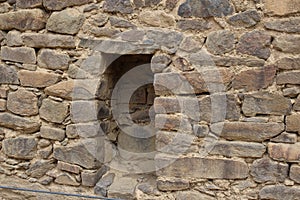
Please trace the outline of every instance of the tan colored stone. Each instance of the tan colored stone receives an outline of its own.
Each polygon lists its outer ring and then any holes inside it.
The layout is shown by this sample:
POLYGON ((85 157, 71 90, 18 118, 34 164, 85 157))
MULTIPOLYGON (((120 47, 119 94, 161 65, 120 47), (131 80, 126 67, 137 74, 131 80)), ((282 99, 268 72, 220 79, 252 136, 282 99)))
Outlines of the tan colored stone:
POLYGON ((269 199, 276 200, 295 200, 299 199, 300 193, 300 187, 298 186, 290 187, 283 185, 269 185, 271 186, 266 186, 261 189, 259 193, 259 198, 262 200, 271 200, 269 199))
POLYGON ((6 109, 6 104, 7 104, 6 100, 2 99, 0 99, 0 111, 5 111, 6 109))
POLYGON ((286 117, 286 131, 295 132, 300 133, 300 114, 293 114, 286 117))
POLYGON ((28 118, 20 117, 19 116, 8 113, 0 113, 0 125, 3 127, 12 129, 17 131, 21 131, 24 133, 33 133, 39 130, 40 126, 40 124, 37 120, 28 118))
POLYGON ((81 172, 82 168, 76 165, 70 164, 65 162, 59 161, 58 160, 57 168, 60 170, 70 172, 75 174, 79 174, 81 172))
POLYGON ((50 160, 39 160, 32 164, 31 164, 28 170, 26 170, 26 174, 30 176, 31 177, 36 178, 40 178, 46 174, 46 172, 54 168, 55 166, 55 164, 50 160))
POLYGON ((299 54, 300 52, 300 36, 298 35, 280 35, 282 36, 275 37, 275 39, 273 42, 273 44, 274 48, 286 53, 292 53, 299 54))
POLYGON ((23 33, 21 36, 22 39, 25 45, 29 47, 40 48, 75 48, 75 39, 71 36, 54 34, 38 33, 23 33))
POLYGON ((268 146, 268 150, 270 157, 274 159, 275 160, 290 162, 295 162, 300 163, 300 143, 290 144, 273 143, 269 143, 268 146))
POLYGON ((13 61, 22 63, 27 64, 35 64, 36 62, 36 56, 35 51, 33 48, 25 47, 2 47, 1 50, 1 59, 4 60, 13 61))
POLYGON ((80 185, 80 183, 78 183, 74 177, 67 173, 61 173, 55 180, 54 182, 62 185, 78 186, 80 185))
POLYGON ((291 166, 290 171, 290 178, 296 182, 296 183, 300 183, 300 167, 299 165, 295 165, 295 164, 291 166))
POLYGON ((297 135, 295 134, 284 132, 282 133, 278 136, 274 138, 273 137, 270 141, 272 142, 281 143, 289 143, 293 144, 297 142, 297 135))
POLYGON ((161 191, 177 191, 189 189, 190 186, 189 181, 183 179, 177 178, 173 178, 175 179, 166 179, 168 180, 162 179, 158 179, 157 182, 157 188, 161 191))
POLYGON ((265 8, 265 12, 268 14, 273 15, 277 15, 282 16, 290 14, 299 12, 300 8, 300 2, 296 0, 284 0, 280 1, 274 0, 265 0, 264 2, 265 8))
POLYGON ((171 27, 175 25, 175 20, 173 16, 166 13, 162 11, 158 10, 159 11, 143 11, 139 16, 139 20, 143 23, 156 27, 171 27))
POLYGON ((300 69, 300 57, 285 57, 283 58, 282 58, 277 61, 276 60, 276 65, 279 69, 296 70, 300 69))
POLYGON ((187 200, 185 199, 192 200, 215 200, 215 197, 213 197, 207 194, 201 193, 203 192, 191 191, 181 191, 176 193, 176 200, 187 200))
POLYGON ((30 71, 22 70, 18 72, 18 76, 23 86, 27 86, 41 88, 49 86, 54 84, 59 81, 60 77, 59 75, 51 73, 46 72, 34 71, 36 72, 30 71))
POLYGON ((62 141, 65 137, 65 131, 61 129, 57 128, 55 128, 47 126, 42 126, 40 130, 41 137, 44 138, 52 140, 62 141))
POLYGON ((50 99, 44 99, 42 102, 42 104, 39 111, 40 115, 41 118, 46 120, 50 122, 57 123, 62 123, 67 116, 68 114, 69 108, 68 103, 64 102, 57 102, 50 99))
POLYGON ((19 8, 32 8, 41 7, 42 5, 43 0, 16 0, 16 6, 19 8))
POLYGON ((105 165, 100 168, 101 169, 95 170, 83 170, 81 173, 82 185, 85 186, 94 187, 99 180, 108 170, 108 169, 105 165))
POLYGON ((37 96, 33 93, 28 91, 25 89, 19 88, 16 92, 12 92, 8 94, 7 109, 14 113, 14 114, 18 114, 22 116, 28 116, 37 115, 38 113, 38 100, 37 96))
POLYGON ((280 73, 277 75, 277 79, 276 81, 278 85, 289 84, 300 84, 300 71, 289 71, 287 72, 280 73))

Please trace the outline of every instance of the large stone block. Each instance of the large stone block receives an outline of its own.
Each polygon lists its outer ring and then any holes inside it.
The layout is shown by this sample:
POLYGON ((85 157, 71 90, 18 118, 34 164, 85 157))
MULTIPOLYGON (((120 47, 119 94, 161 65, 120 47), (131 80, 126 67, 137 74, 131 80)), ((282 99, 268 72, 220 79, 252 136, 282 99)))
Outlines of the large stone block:
POLYGON ((62 123, 67 116, 68 114, 69 108, 68 103, 64 102, 60 102, 54 101, 50 99, 44 99, 42 102, 42 104, 39 111, 40 115, 41 118, 46 120, 50 122, 57 123, 62 123))
POLYGON ((25 45, 29 47, 38 48, 75 48, 75 41, 74 37, 65 35, 48 34, 42 33, 23 33, 21 36, 22 39, 25 45))
POLYGON ((43 88, 51 85, 54 84, 59 81, 60 77, 59 75, 52 73, 45 72, 33 71, 22 70, 18 72, 18 76, 22 85, 25 86, 41 88, 43 88))
POLYGON ((5 139, 3 142, 3 148, 4 152, 7 156, 19 159, 31 159, 35 157, 37 149, 37 143, 35 139, 34 138, 30 138, 18 137, 19 138, 15 138, 5 139))
POLYGON ((209 33, 206 42, 206 44, 208 51, 214 54, 220 55, 225 53, 229 52, 234 49, 235 45, 235 37, 233 33, 227 30, 223 30, 219 31, 211 32, 210 35, 209 33))
POLYGON ((10 30, 15 29, 23 31, 28 30, 40 30, 44 28, 45 28, 46 23, 47 19, 47 16, 45 12, 39 9, 34 9, 28 10, 30 9, 26 9, 24 10, 20 10, 12 12, 1 14, 0 15, 0 30, 10 30))
POLYGON ((292 17, 294 18, 282 19, 278 19, 276 20, 272 19, 272 21, 268 21, 265 23, 265 27, 268 29, 277 31, 281 32, 296 33, 300 33, 300 27, 297 25, 300 24, 300 17, 292 17))
POLYGON ((209 179, 243 179, 248 177, 249 170, 247 164, 241 161, 232 160, 226 159, 212 158, 186 157, 178 158, 174 157, 174 158, 163 155, 157 155, 156 160, 156 166, 158 170, 157 173, 158 176, 175 177, 198 179, 206 178, 209 179))
POLYGON ((247 10, 243 12, 236 14, 228 18, 228 23, 234 26, 240 27, 244 27, 246 28, 254 26, 259 22, 261 21, 261 17, 259 13, 254 9, 250 9, 252 10, 247 10))
POLYGON ((267 140, 281 133, 284 129, 284 124, 280 123, 275 123, 271 122, 267 123, 245 122, 228 122, 222 123, 216 123, 211 125, 211 131, 216 134, 226 139, 231 140, 247 141, 260 142, 267 140))
POLYGON ((62 141, 65 137, 65 131, 63 129, 55 128, 47 126, 42 126, 40 129, 40 133, 42 138, 44 138, 52 140, 62 141))
POLYGON ((300 166, 298 165, 292 165, 290 169, 290 178, 296 182, 296 183, 300 183, 300 166))
POLYGON ((11 61, 18 62, 26 64, 35 64, 36 62, 36 56, 35 51, 33 48, 25 47, 2 47, 1 50, 1 59, 11 61))
POLYGON ((18 81, 17 73, 16 69, 12 66, 9 66, 4 64, 0 64, 0 72, 1 70, 0 77, 0 84, 19 84, 19 79, 18 81))
POLYGON ((288 200, 295 200, 299 199, 300 193, 300 187, 297 186, 291 187, 286 186, 282 185, 272 185, 270 186, 266 186, 261 189, 259 193, 259 195, 260 199, 265 200, 271 200, 269 199, 276 200, 283 200, 281 199, 288 200))
POLYGON ((0 125, 3 127, 12 129, 17 131, 21 131, 24 133, 33 133, 39 130, 40 126, 40 124, 37 120, 33 119, 26 118, 15 115, 8 113, 0 113, 0 125))
POLYGON ((293 114, 286 117, 286 131, 295 132, 300 133, 300 114, 293 114))
POLYGON ((300 2, 296 0, 284 0, 280 1, 274 0, 266 0, 264 1, 265 9, 265 13, 269 14, 270 15, 277 15, 282 16, 290 14, 299 12, 300 6, 300 2))
POLYGON ((268 146, 268 150, 270 157, 276 160, 288 162, 293 162, 300 163, 300 143, 291 144, 273 143, 269 143, 268 146))
POLYGON ((289 71, 287 72, 279 73, 277 76, 277 77, 276 81, 278 85, 291 84, 300 84, 300 71, 289 71))
POLYGON ((142 12, 139 16, 139 21, 141 21, 143 23, 156 27, 161 27, 165 28, 167 27, 171 27, 175 25, 175 19, 173 16, 166 13, 162 11, 158 10, 159 11, 146 11, 142 12))
POLYGON ((31 177, 36 178, 40 178, 45 175, 48 171, 52 169, 56 166, 53 162, 54 161, 48 160, 39 160, 32 164, 31 164, 28 170, 26 170, 26 174, 30 176, 31 177))
POLYGON ((276 62, 277 67, 280 69, 292 70, 296 70, 300 69, 300 57, 286 57, 282 58, 277 61, 276 62))
POLYGON ((299 54, 300 52, 300 36, 298 35, 284 35, 276 37, 275 36, 275 40, 273 42, 273 44, 274 48, 286 53, 292 53, 299 54))
POLYGON ((61 69, 63 70, 68 68, 69 64, 70 58, 67 54, 63 53, 60 53, 54 50, 48 49, 42 49, 39 53, 37 58, 38 64, 39 66, 43 68, 52 69, 56 70, 57 69, 61 69))

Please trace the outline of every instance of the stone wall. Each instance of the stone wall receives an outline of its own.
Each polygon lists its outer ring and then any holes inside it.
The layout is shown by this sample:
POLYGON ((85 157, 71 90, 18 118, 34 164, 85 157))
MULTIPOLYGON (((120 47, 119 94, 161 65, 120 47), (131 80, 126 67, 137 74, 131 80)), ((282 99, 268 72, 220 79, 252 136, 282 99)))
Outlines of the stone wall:
MULTIPOLYGON (((300 195, 300 85, 300 0, 75 0, 0 0, 0 150, 0 185, 127 199, 276 199, 297 200, 300 195)), ((0 199, 68 199, 65 197, 0 189, 0 199)))

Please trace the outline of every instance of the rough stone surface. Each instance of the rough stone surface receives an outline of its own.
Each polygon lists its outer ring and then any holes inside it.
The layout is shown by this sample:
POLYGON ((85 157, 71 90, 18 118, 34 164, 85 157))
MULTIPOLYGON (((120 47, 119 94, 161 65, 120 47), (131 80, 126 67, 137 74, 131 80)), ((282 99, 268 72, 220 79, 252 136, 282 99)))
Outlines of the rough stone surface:
POLYGON ((278 85, 287 84, 300 84, 300 79, 299 81, 300 75, 300 71, 291 71, 287 72, 280 73, 277 75, 277 79, 276 81, 278 85))
POLYGON ((57 52, 57 51, 49 49, 43 49, 39 52, 37 60, 38 61, 38 65, 41 67, 49 69, 67 69, 69 64, 70 57, 66 54, 57 52))
POLYGON ((176 191, 185 190, 189 188, 190 186, 189 182, 187 180, 179 179, 173 179, 169 180, 158 180, 157 183, 157 188, 162 191, 176 191))
POLYGON ((47 30, 58 33, 67 34, 75 34, 78 32, 82 25, 84 21, 84 17, 78 10, 74 9, 67 9, 62 11, 53 13, 48 20, 46 26, 47 30))
POLYGON ((279 182, 283 182, 288 175, 288 172, 289 168, 288 164, 279 163, 271 160, 272 159, 266 158, 261 158, 263 159, 255 160, 253 163, 250 170, 250 174, 254 177, 254 181, 261 183, 266 182, 272 182, 274 183, 279 182))
POLYGON ((241 53, 255 56, 262 59, 268 59, 271 53, 269 47, 271 44, 271 36, 261 31, 255 31, 249 32, 242 35, 238 44, 237 49, 238 52, 241 53))
POLYGON ((275 160, 290 162, 300 162, 300 154, 299 150, 300 146, 300 143, 290 144, 273 143, 269 143, 268 146, 268 150, 270 157, 274 159, 275 160))
POLYGON ((300 3, 298 1, 292 0, 286 0, 278 2, 275 0, 265 0, 265 12, 270 15, 277 15, 282 16, 290 14, 299 12, 300 7, 300 3))
POLYGON ((14 113, 14 114, 18 114, 24 116, 30 116, 37 115, 38 113, 38 101, 37 97, 34 93, 30 92, 25 89, 19 89, 15 92, 12 92, 8 94, 7 109, 14 113))
POLYGON ((115 177, 114 181, 115 180, 109 188, 108 195, 108 197, 113 198, 118 198, 132 200, 134 199, 134 194, 135 188, 137 184, 137 180, 131 177, 115 177))
POLYGON ((25 133, 31 133, 35 132, 40 129, 40 124, 35 120, 31 120, 27 118, 17 116, 12 114, 6 113, 0 113, 0 125, 3 127, 9 128, 17 131, 21 131, 25 133))
POLYGON ((36 153, 37 142, 36 141, 34 138, 29 138, 17 137, 19 138, 15 138, 5 139, 3 142, 3 148, 4 152, 7 156, 19 159, 31 159, 35 157, 36 153))
POLYGON ((41 7, 43 2, 43 0, 16 0, 16 6, 19 8, 32 8, 41 7))
POLYGON ((160 169, 157 173, 157 175, 164 176, 179 176, 182 178, 193 178, 197 179, 197 178, 220 179, 245 179, 248 175, 248 168, 246 163, 239 161, 224 159, 216 159, 192 157, 187 157, 179 158, 175 160, 162 156, 164 157, 156 157, 156 166, 160 169), (160 168, 164 165, 168 165, 164 168, 160 168), (215 166, 208 168, 204 166, 215 166), (177 170, 179 166, 181 170, 177 170))
POLYGON ((226 16, 232 14, 234 10, 233 7, 228 0, 219 0, 215 1, 211 0, 200 1, 194 0, 187 0, 186 2, 181 4, 178 10, 178 15, 182 17, 193 17, 191 16, 198 17, 219 17, 226 16))
POLYGON ((227 122, 223 123, 220 123, 212 124, 210 128, 211 128, 211 131, 224 138, 229 140, 250 141, 257 142, 261 142, 269 139, 281 133, 284 129, 284 125, 279 123, 258 123, 254 122, 250 123, 244 122, 227 122))
POLYGON ((211 32, 208 36, 206 42, 207 50, 214 54, 220 55, 230 51, 234 49, 235 41, 235 37, 233 33, 227 30, 220 30, 222 31, 211 32))
POLYGON ((22 63, 27 64, 35 64, 36 62, 36 56, 35 51, 33 48, 23 47, 17 47, 19 48, 13 47, 2 47, 1 50, 1 59, 4 60, 13 61, 22 63))
POLYGON ((51 127, 47 126, 42 126, 40 130, 41 137, 44 138, 52 140, 62 141, 65 137, 65 131, 61 129, 51 127))
POLYGON ((290 178, 297 183, 300 183, 300 166, 298 165, 292 165, 290 169, 290 178))
POLYGON ((78 186, 81 184, 79 183, 78 183, 74 177, 67 173, 63 173, 59 175, 58 176, 55 180, 55 183, 61 184, 63 185, 78 186))
POLYGON ((160 11, 145 11, 141 13, 139 17, 139 20, 144 23, 155 27, 165 27, 174 26, 175 22, 175 20, 173 16, 165 13, 166 12, 160 11))
POLYGON ((23 33, 21 36, 22 39, 25 45, 30 47, 37 48, 75 48, 75 41, 73 37, 71 36, 62 35, 50 34, 30 33, 23 33))
POLYGON ((57 102, 50 99, 44 99, 40 108, 39 113, 40 113, 40 117, 48 121, 56 123, 62 123, 67 116, 68 112, 68 103, 64 102, 57 102))
POLYGON ((23 44, 23 42, 21 36, 21 32, 14 30, 10 31, 9 31, 6 36, 7 44, 7 45, 11 47, 18 46, 22 46, 23 44))
POLYGON ((283 133, 276 137, 271 139, 271 142, 284 143, 289 143, 293 144, 297 142, 297 136, 298 135, 294 134, 283 132, 283 133))
POLYGON ((206 20, 202 19, 182 19, 177 22, 177 27, 182 30, 185 31, 189 31, 187 30, 194 31, 202 31, 207 30, 211 28, 211 23, 206 20))
POLYGON ((289 187, 282 185, 275 185, 277 186, 272 185, 270 186, 266 186, 261 189, 259 193, 260 200, 261 199, 270 199, 279 200, 283 199, 288 200, 297 200, 300 194, 300 187, 289 187))
POLYGON ((79 174, 82 169, 82 168, 76 165, 70 164, 65 162, 59 161, 58 160, 57 168, 60 170, 70 172, 75 174, 79 174))
POLYGON ((296 18, 282 19, 281 19, 269 21, 265 23, 265 27, 268 29, 277 31, 281 32, 296 33, 300 33, 300 27, 297 25, 300 24, 300 17, 294 17, 296 18))
POLYGON ((300 123, 299 125, 300 118, 300 114, 293 114, 286 117, 286 131, 293 132, 295 132, 300 133, 300 123))
POLYGON ((73 6, 77 6, 85 4, 92 2, 92 0, 71 0, 67 1, 63 0, 43 0, 43 6, 44 6, 49 10, 62 10, 64 8, 73 6))
POLYGON ((98 194, 103 196, 107 196, 107 191, 109 186, 112 184, 115 177, 115 174, 111 173, 110 173, 106 175, 99 180, 96 185, 94 189, 95 194, 98 194))
POLYGON ((252 9, 254 10, 248 10, 234 15, 228 18, 228 23, 234 26, 242 27, 246 27, 246 28, 254 26, 259 22, 261 21, 261 17, 259 13, 258 14, 257 10, 252 9))
POLYGON ((39 9, 33 9, 31 10, 20 10, 18 11, 1 14, 0 15, 0 29, 3 30, 10 30, 15 29, 24 31, 27 30, 40 30, 44 28, 45 27, 47 18, 45 12, 39 9))
POLYGON ((104 11, 109 12, 118 12, 124 14, 129 14, 133 12, 133 7, 130 1, 128 0, 106 0, 104 3, 104 11))
POLYGON ((276 61, 276 64, 279 69, 294 70, 300 69, 300 57, 284 57, 276 61))
POLYGON ((30 166, 28 170, 26 170, 26 174, 30 176, 31 177, 36 178, 40 178, 46 174, 46 172, 54 168, 55 166, 55 165, 52 161, 46 160, 38 160, 30 166))
POLYGON ((273 44, 274 48, 275 48, 283 52, 290 53, 294 53, 299 54, 300 52, 300 36, 296 35, 284 35, 276 37, 275 38, 275 39, 272 44, 273 44))
POLYGON ((190 191, 181 191, 176 194, 176 199, 179 200, 184 200, 188 198, 190 200, 214 200, 215 198, 207 194, 201 193, 202 192, 190 191))
POLYGON ((16 69, 12 66, 9 66, 4 64, 0 64, 0 72, 1 70, 0 77, 0 83, 3 84, 19 84, 19 82, 16 69))
POLYGON ((233 88, 238 89, 243 89, 247 91, 256 90, 257 90, 268 87, 272 84, 276 74, 276 68, 272 66, 265 66, 267 67, 256 69, 251 69, 243 71, 242 71, 235 76, 233 81, 232 84, 233 88))
POLYGON ((99 180, 107 171, 107 167, 106 166, 102 166, 100 169, 96 170, 86 170, 81 172, 82 185, 85 186, 93 187, 99 180))
POLYGON ((247 116, 254 116, 258 114, 269 114, 280 115, 284 115, 289 113, 292 105, 290 100, 280 95, 276 94, 269 93, 263 92, 257 92, 250 94, 246 94, 242 108, 243 113, 247 116))
POLYGON ((18 72, 18 76, 22 85, 25 86, 35 87, 39 88, 43 88, 51 85, 54 84, 59 81, 60 76, 56 74, 46 72, 42 72, 36 71, 36 72, 24 70, 22 70, 18 72))

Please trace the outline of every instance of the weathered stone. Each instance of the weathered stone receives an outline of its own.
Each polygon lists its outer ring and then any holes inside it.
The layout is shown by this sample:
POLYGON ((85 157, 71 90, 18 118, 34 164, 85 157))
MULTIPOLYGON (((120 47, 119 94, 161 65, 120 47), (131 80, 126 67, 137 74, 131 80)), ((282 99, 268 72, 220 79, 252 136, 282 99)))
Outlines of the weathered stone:
POLYGON ((113 16, 109 18, 110 24, 115 27, 120 28, 128 28, 135 27, 135 25, 131 23, 131 22, 124 19, 123 18, 115 17, 114 18, 113 16))
POLYGON ((262 157, 262 156, 266 150, 266 147, 263 145, 258 143, 244 142, 235 142, 221 141, 214 144, 212 149, 209 153, 213 155, 222 155, 228 157, 251 157, 253 158, 262 157))
POLYGON ((261 18, 260 14, 254 9, 250 10, 248 10, 234 15, 228 18, 228 23, 234 26, 244 27, 248 28, 249 27, 255 26, 259 21, 260 23, 261 18))
POLYGON ((142 41, 145 35, 145 31, 139 30, 131 30, 127 31, 121 33, 121 38, 122 40, 131 42, 142 41))
POLYGON ((211 28, 211 22, 210 24, 207 20, 201 19, 182 19, 177 22, 177 27, 182 30, 185 31, 191 30, 198 31, 202 31, 207 30, 211 28))
POLYGON ((299 54, 300 52, 300 36, 296 35, 284 35, 276 37, 275 36, 275 40, 273 42, 273 44, 274 48, 286 53, 292 53, 299 54))
POLYGON ((293 114, 286 117, 286 131, 293 132, 295 132, 300 133, 300 114, 293 114))
POLYGON ((217 56, 213 56, 212 59, 217 66, 223 66, 227 67, 236 66, 242 65, 252 67, 263 67, 265 63, 265 61, 261 59, 253 58, 243 58, 228 56, 223 56, 221 57, 217 56))
POLYGON ((29 138, 20 137, 16 138, 11 138, 3 140, 2 145, 3 143, 3 148, 4 152, 7 156, 19 159, 31 159, 35 157, 36 153, 37 142, 36 141, 34 138, 29 138))
POLYGON ((271 36, 262 31, 260 31, 254 30, 256 31, 249 32, 242 35, 239 42, 237 47, 237 51, 240 53, 251 55, 267 60, 269 57, 271 53, 269 47, 271 43, 271 36))
POLYGON ((203 178, 212 179, 243 179, 247 177, 249 170, 246 163, 239 161, 231 160, 227 159, 211 158, 187 157, 178 158, 176 159, 172 157, 171 158, 165 155, 156 155, 156 166, 158 170, 157 173, 158 176, 176 177, 187 178, 199 179, 203 178), (206 167, 208 166, 214 166, 212 167, 206 167))
POLYGON ((130 200, 134 200, 134 194, 135 188, 138 182, 137 181, 135 178, 129 177, 123 176, 125 177, 118 177, 116 176, 114 180, 114 181, 109 188, 108 193, 108 197, 113 198, 118 198, 130 200))
POLYGON ((81 184, 79 183, 78 183, 74 177, 67 173, 63 173, 59 175, 58 175, 55 180, 54 182, 59 184, 66 185, 74 186, 78 186, 81 184))
POLYGON ((172 11, 176 6, 179 0, 166 0, 166 5, 165 6, 168 10, 172 11))
POLYGON ((120 31, 116 29, 112 28, 103 27, 97 28, 99 27, 93 27, 90 31, 94 36, 99 37, 113 37, 118 34, 120 33, 120 31))
POLYGON ((14 30, 10 31, 9 31, 6 36, 7 44, 7 45, 12 47, 17 46, 22 46, 23 44, 23 42, 21 36, 21 32, 14 30))
POLYGON ((102 27, 107 23, 109 18, 108 17, 107 15, 102 13, 99 13, 91 17, 91 21, 92 20, 90 23, 98 27, 102 27))
MULTIPOLYGON (((179 47, 179 49, 188 52, 195 52, 199 51, 202 47, 204 43, 204 38, 201 38, 193 36, 189 36, 184 38, 179 47)), ((176 64, 183 65, 189 65, 189 63, 186 59, 182 58, 178 58, 182 60, 181 61, 185 60, 186 61, 177 63, 175 62, 179 60, 177 58, 174 63, 175 67, 177 67, 176 64)), ((187 69, 190 69, 194 67, 188 66, 183 66, 178 68, 185 68, 185 69, 181 71, 192 71, 187 69)))
POLYGON ((169 131, 174 130, 178 130, 186 132, 190 132, 192 129, 192 127, 190 123, 186 117, 185 117, 174 115, 156 114, 155 117, 155 127, 160 129, 163 130, 167 130, 169 131))
POLYGON ((60 77, 59 75, 51 73, 46 72, 32 71, 22 70, 18 72, 18 76, 22 85, 25 86, 35 87, 39 88, 43 88, 51 85, 54 84, 59 81, 60 77))
POLYGON ((199 1, 197 0, 186 0, 186 2, 180 5, 178 11, 178 15, 182 17, 220 17, 229 15, 233 13, 234 9, 233 7, 228 0, 216 0, 218 1, 212 0, 199 1))
POLYGON ((19 84, 19 82, 16 69, 12 66, 9 66, 4 64, 0 64, 0 72, 1 70, 0 77, 0 84, 19 84))
POLYGON ((131 0, 105 0, 104 5, 103 4, 104 11, 109 12, 118 12, 124 14, 129 14, 133 12, 133 7, 130 1, 131 0))
POLYGON ((294 70, 300 69, 300 57, 285 57, 281 59, 277 61, 276 60, 276 65, 279 69, 294 70))
POLYGON ((282 185, 273 185, 269 186, 266 186, 261 189, 259 193, 259 195, 260 199, 265 200, 263 199, 270 200, 268 199, 277 200, 283 200, 281 199, 288 200, 295 200, 299 199, 300 193, 300 187, 289 187, 282 185))
POLYGON ((227 30, 222 30, 220 31, 211 32, 207 37, 206 44, 208 51, 209 51, 214 54, 220 55, 232 51, 235 45, 235 37, 233 33, 227 30))
POLYGON ((258 182, 259 183, 270 182, 275 183, 280 182, 284 182, 285 178, 288 176, 288 172, 289 168, 288 164, 279 163, 272 160, 266 157, 258 160, 255 160, 252 165, 250 169, 250 173, 253 177, 254 181, 258 182))
POLYGON ((57 128, 50 127, 46 126, 42 126, 40 130, 41 137, 44 138, 52 140, 62 141, 65 137, 65 131, 61 129, 57 128))
POLYGON ((64 102, 57 102, 50 99, 44 99, 42 102, 42 104, 39 111, 40 115, 41 118, 46 120, 50 122, 58 123, 62 123, 67 116, 69 110, 68 107, 68 103, 64 102))
POLYGON ((0 113, 0 125, 3 127, 9 128, 17 131, 21 131, 25 133, 32 133, 38 131, 40 127, 40 125, 36 120, 32 120, 27 118, 17 116, 12 114, 6 113, 0 113))
POLYGON ((298 96, 293 107, 294 110, 299 111, 300 109, 300 95, 298 95, 298 96))
POLYGON ((283 90, 283 94, 284 96, 293 98, 297 97, 300 92, 300 87, 299 89, 296 85, 295 87, 285 88, 283 90))
POLYGON ((201 192, 191 191, 181 191, 176 193, 176 200, 187 200, 185 199, 194 200, 214 200, 215 198, 209 195, 205 194, 201 192))
POLYGON ((103 175, 107 172, 108 168, 105 165, 100 168, 101 169, 95 170, 85 170, 81 172, 82 185, 85 186, 92 187, 96 186, 95 185, 103 175))
POLYGON ((161 191, 177 191, 189 189, 190 186, 189 181, 183 179, 175 178, 173 179, 167 179, 169 180, 159 179, 157 181, 157 188, 161 191))
POLYGON ((16 6, 19 8, 32 8, 41 7, 43 2, 43 0, 16 0, 16 6))
POLYGON ((69 1, 63 0, 43 0, 43 5, 46 9, 51 10, 62 10, 62 9, 67 7, 83 5, 94 1, 92 0, 67 0, 69 1))
POLYGON ((254 116, 258 114, 267 114, 280 115, 284 115, 288 114, 291 110, 292 105, 290 99, 284 97, 280 95, 266 92, 255 92, 257 93, 247 94, 245 95, 244 100, 242 107, 242 109, 243 113, 247 116, 254 116))
POLYGON ((107 196, 107 191, 108 187, 112 184, 115 177, 115 174, 111 173, 110 173, 106 175, 99 180, 96 185, 94 189, 94 193, 97 194, 104 196, 107 196))
POLYGON ((292 0, 286 0, 278 2, 279 1, 273 0, 266 0, 264 1, 265 9, 265 13, 269 14, 270 15, 277 15, 282 16, 290 14, 299 12, 300 7, 300 3, 298 1, 292 0))
POLYGON ((33 48, 25 47, 2 47, 1 50, 1 59, 4 60, 13 61, 28 64, 35 64, 36 62, 36 56, 35 51, 33 48))
POLYGON ((73 173, 78 174, 81 172, 82 168, 76 165, 70 164, 65 162, 59 161, 58 160, 57 168, 60 170, 69 172, 73 173))
POLYGON ((162 48, 164 47, 168 49, 177 49, 183 38, 183 37, 182 33, 175 31, 162 31, 158 29, 156 30, 151 30, 147 31, 146 35, 148 39, 149 39, 155 42, 154 43, 162 48))
POLYGON ((300 183, 300 166, 298 165, 292 165, 290 169, 290 178, 296 182, 296 183, 300 183))
POLYGON ((170 27, 175 25, 175 18, 171 15, 165 13, 165 12, 159 10, 157 11, 146 11, 142 12, 139 16, 139 21, 148 25, 150 25, 156 27, 170 27))
POLYGON ((14 114, 18 114, 22 116, 28 116, 37 115, 38 113, 38 99, 34 93, 30 92, 25 89, 19 88, 16 92, 12 92, 8 94, 7 109, 14 113, 14 114))
POLYGON ((30 176, 31 177, 36 178, 40 178, 46 174, 46 172, 54 168, 55 167, 55 163, 54 165, 53 161, 45 160, 38 160, 30 166, 28 170, 26 170, 26 174, 30 176))
POLYGON ((279 19, 265 22, 265 27, 268 29, 277 31, 281 32, 296 33, 300 33, 300 27, 297 25, 300 24, 300 17, 295 17, 293 18, 283 19, 279 19))
POLYGON ((281 133, 284 129, 284 125, 280 123, 261 123, 251 122, 253 123, 245 122, 228 122, 222 123, 216 123, 211 125, 211 131, 216 134, 226 139, 231 140, 247 141, 260 142, 267 140, 281 133))
POLYGON ((30 47, 37 48, 75 48, 75 41, 73 37, 72 36, 62 35, 51 34, 31 33, 23 33, 21 36, 22 39, 25 45, 30 47))
POLYGON ((67 126, 66 131, 67 137, 70 138, 75 138, 79 136, 79 137, 84 138, 91 138, 101 136, 103 136, 106 131, 101 125, 102 124, 97 122, 93 122, 91 123, 73 124, 67 126))
POLYGON ((145 6, 150 6, 148 7, 157 5, 163 0, 144 0, 145 2, 145 6))
MULTIPOLYGON (((101 165, 100 161, 93 155, 92 154, 87 148, 93 148, 97 150, 101 150, 98 148, 104 148, 102 147, 89 147, 82 142, 78 142, 80 143, 71 144, 67 146, 54 146, 54 158, 60 161, 66 162, 71 164, 75 164, 85 168, 90 169, 98 167, 101 165)), ((101 151, 96 151, 95 154, 102 157, 104 155, 98 155, 103 153, 101 151)), ((98 145, 102 145, 99 142, 98 145)), ((89 144, 92 145, 94 144, 89 144)))
POLYGON ((271 139, 270 141, 272 142, 283 143, 289 143, 293 144, 297 142, 297 136, 298 135, 294 134, 283 132, 283 133, 276 137, 271 139))
MULTIPOLYGON (((181 71, 191 71, 195 68, 184 58, 179 58, 181 57, 177 58, 173 61, 174 67, 180 70, 181 71)), ((187 49, 185 50, 189 50, 191 49, 187 49)), ((185 40, 188 38, 183 39, 185 40)), ((187 46, 188 47, 190 45, 187 45, 187 46)), ((192 38, 191 40, 193 40, 192 38)), ((187 44, 189 43, 185 43, 187 44)), ((180 48, 182 48, 181 46, 180 48)))
POLYGON ((50 146, 40 149, 37 151, 38 157, 44 159, 48 159, 49 157, 52 153, 53 148, 51 144, 50 146))
POLYGON ((57 52, 57 51, 49 49, 42 49, 39 53, 37 60, 38 60, 38 65, 41 67, 49 69, 67 69, 68 67, 69 62, 70 58, 67 54, 57 52))
POLYGON ((77 34, 80 29, 84 21, 84 15, 80 13, 77 9, 69 9, 69 8, 59 12, 54 12, 50 17, 47 22, 46 28, 50 31, 65 34, 77 34))
POLYGON ((0 30, 10 30, 15 29, 23 31, 28 30, 40 30, 44 28, 46 24, 47 16, 44 11, 43 11, 39 9, 30 9, 32 10, 26 9, 28 10, 22 10, 1 14, 0 15, 0 30))
POLYGON ((247 91, 256 90, 257 90, 268 87, 269 86, 273 83, 274 78, 276 74, 276 68, 272 66, 267 66, 262 68, 256 69, 251 69, 243 71, 236 75, 232 83, 232 87, 236 89, 243 89, 247 91))
POLYGON ((290 144, 271 143, 270 144, 269 142, 268 147, 269 156, 275 160, 290 162, 296 162, 300 163, 300 153, 299 149, 300 147, 300 143, 290 144))
POLYGON ((202 138, 206 137, 209 133, 209 127, 206 125, 200 125, 197 124, 193 125, 193 131, 196 136, 202 138))
POLYGON ((277 81, 276 79, 277 84, 281 85, 284 84, 300 84, 300 71, 291 71, 287 72, 284 72, 277 75, 277 81))
POLYGON ((6 109, 6 104, 7 104, 6 100, 0 99, 0 111, 5 111, 6 109))

